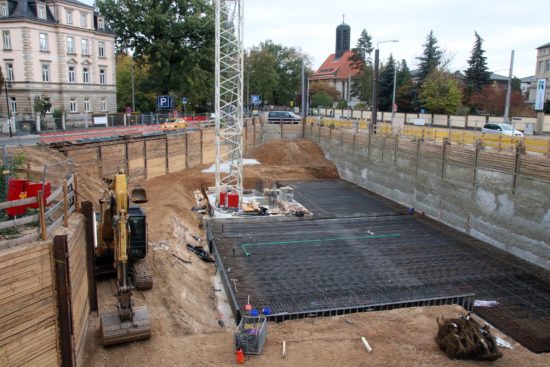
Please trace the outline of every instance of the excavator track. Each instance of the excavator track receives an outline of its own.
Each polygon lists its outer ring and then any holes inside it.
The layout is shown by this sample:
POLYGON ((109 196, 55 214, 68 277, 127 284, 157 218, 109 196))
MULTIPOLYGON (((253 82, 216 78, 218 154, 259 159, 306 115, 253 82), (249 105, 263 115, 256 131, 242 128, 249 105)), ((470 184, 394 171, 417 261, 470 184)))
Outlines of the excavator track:
POLYGON ((153 278, 151 268, 146 264, 142 261, 138 261, 133 264, 132 271, 132 276, 135 289, 140 290, 148 290, 152 289, 153 285, 153 278))

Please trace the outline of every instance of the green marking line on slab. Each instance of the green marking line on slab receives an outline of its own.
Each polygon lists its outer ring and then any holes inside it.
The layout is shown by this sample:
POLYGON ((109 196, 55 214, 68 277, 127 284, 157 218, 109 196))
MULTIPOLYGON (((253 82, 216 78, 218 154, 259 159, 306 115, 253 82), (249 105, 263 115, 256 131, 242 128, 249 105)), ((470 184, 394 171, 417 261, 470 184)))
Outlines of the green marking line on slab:
POLYGON ((246 257, 250 257, 251 253, 247 251, 247 247, 260 246, 282 245, 295 244, 311 244, 315 243, 336 241, 343 240, 366 240, 370 239, 391 238, 399 237, 401 234, 387 234, 383 235, 365 235, 361 236, 339 237, 333 237, 321 239, 300 240, 286 241, 263 242, 259 243, 245 243, 240 245, 241 248, 246 257))

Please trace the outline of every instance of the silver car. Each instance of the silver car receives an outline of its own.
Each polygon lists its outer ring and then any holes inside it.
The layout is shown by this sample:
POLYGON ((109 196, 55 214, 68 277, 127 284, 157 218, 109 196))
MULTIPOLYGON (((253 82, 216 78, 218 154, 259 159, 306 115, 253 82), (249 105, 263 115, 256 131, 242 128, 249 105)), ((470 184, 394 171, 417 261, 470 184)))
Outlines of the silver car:
POLYGON ((496 133, 505 135, 510 136, 525 136, 522 132, 515 129, 510 124, 498 123, 488 123, 487 125, 486 123, 482 129, 483 134, 484 133, 496 133))

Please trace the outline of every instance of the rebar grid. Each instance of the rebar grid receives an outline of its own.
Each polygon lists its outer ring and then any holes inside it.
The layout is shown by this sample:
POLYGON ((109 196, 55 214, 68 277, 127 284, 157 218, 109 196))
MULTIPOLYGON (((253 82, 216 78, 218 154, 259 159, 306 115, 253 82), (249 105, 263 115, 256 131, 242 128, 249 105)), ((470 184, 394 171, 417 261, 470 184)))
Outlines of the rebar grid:
POLYGON ((476 307, 475 311, 492 324, 534 352, 550 352, 550 274, 461 233, 425 218, 398 214, 404 212, 396 206, 389 211, 382 198, 345 182, 333 181, 298 184, 293 185, 298 199, 319 196, 319 200, 314 202, 325 218, 302 219, 223 220, 215 221, 209 228, 228 279, 226 286, 233 294, 237 311, 242 312, 249 296, 252 304, 257 308, 270 307, 275 320, 308 316, 320 316, 407 306, 456 303, 469 308, 472 293, 478 300, 496 300, 499 306, 491 308, 476 307), (279 243, 275 246, 264 245, 246 247, 247 258, 240 244, 279 243), (353 203, 352 215, 346 218, 345 203, 353 203), (327 198, 326 192, 338 193, 340 201, 327 198), (322 241, 328 238, 342 238, 338 241, 322 241), (382 217, 372 213, 388 213, 382 217))

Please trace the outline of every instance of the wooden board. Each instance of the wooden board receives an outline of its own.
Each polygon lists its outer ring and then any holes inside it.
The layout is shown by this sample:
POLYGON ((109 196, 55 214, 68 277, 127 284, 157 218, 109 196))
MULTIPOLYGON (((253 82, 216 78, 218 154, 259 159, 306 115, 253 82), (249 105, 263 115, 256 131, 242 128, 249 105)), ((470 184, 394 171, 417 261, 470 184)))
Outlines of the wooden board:
POLYGON ((50 248, 51 243, 45 242, 35 242, 18 246, 0 251, 0 366, 26 365, 33 366, 58 366, 57 336, 54 297, 53 278, 50 248))

